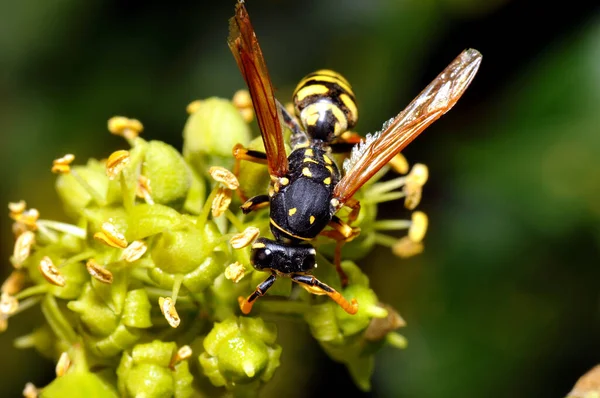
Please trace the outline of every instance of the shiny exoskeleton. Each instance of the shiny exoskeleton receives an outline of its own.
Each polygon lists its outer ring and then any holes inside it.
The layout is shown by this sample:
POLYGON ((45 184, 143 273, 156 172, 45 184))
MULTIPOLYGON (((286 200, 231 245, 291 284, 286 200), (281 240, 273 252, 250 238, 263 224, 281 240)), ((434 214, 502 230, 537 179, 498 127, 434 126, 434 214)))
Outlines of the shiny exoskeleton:
POLYGON ((321 233, 338 241, 334 263, 344 285, 345 277, 340 265, 341 245, 357 236, 360 229, 349 227, 358 215, 360 204, 352 197, 359 189, 427 127, 454 106, 475 76, 481 61, 481 53, 472 49, 465 50, 455 59, 398 115, 384 124, 382 130, 370 135, 363 141, 354 133, 347 132, 356 124, 358 115, 354 94, 347 80, 337 73, 324 69, 308 75, 300 81, 294 93, 294 107, 299 124, 275 98, 267 67, 243 0, 238 0, 235 16, 230 19, 228 43, 248 87, 265 148, 265 153, 235 145, 233 152, 238 172, 240 161, 245 160, 267 164, 271 180, 268 195, 259 195, 249 199, 241 207, 245 213, 270 205, 270 228, 276 240, 260 238, 252 246, 252 264, 257 269, 272 273, 248 298, 239 297, 240 307, 243 313, 249 313, 255 300, 264 294, 278 276, 287 276, 314 294, 326 294, 351 315, 359 310, 355 299, 349 302, 336 291, 308 274, 315 266, 315 250, 309 242, 321 233), (344 163, 343 177, 331 157, 331 152, 347 152, 351 148, 352 154, 344 163), (290 142, 293 150, 288 158, 283 140, 282 122, 293 131, 290 142), (345 223, 334 214, 344 206, 352 209, 345 223), (324 230, 328 225, 332 230, 324 230))

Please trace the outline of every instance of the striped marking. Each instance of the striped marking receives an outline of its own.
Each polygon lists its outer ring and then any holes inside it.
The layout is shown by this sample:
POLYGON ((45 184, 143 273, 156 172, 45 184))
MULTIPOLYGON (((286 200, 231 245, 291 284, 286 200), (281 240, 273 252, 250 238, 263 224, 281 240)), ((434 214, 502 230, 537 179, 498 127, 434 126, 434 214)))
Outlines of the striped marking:
POLYGON ((305 150, 304 154, 306 157, 310 157, 314 156, 314 153, 312 148, 310 148, 305 150))
MULTIPOLYGON (((346 107, 349 111, 351 115, 349 115, 355 123, 358 117, 358 110, 354 101, 347 94, 343 93, 339 95, 342 102, 346 107)), ((354 123, 350 123, 348 124, 352 124, 354 123)))
POLYGON ((333 174, 333 168, 330 166, 326 166, 326 169, 331 173, 329 174, 333 174))
POLYGON ((333 163, 331 159, 327 155, 323 155, 323 158, 326 164, 331 165, 333 163))
POLYGON ((274 222, 272 218, 270 218, 270 222, 272 226, 273 226, 287 235, 300 240, 309 241, 313 239, 311 238, 306 238, 295 235, 287 231, 282 228, 276 223, 274 222))
POLYGON ((310 171, 308 167, 304 167, 302 170, 302 174, 307 177, 312 177, 312 173, 310 171))
POLYGON ((303 160, 304 163, 308 162, 318 164, 320 163, 314 159, 307 157, 303 160))
POLYGON ((329 88, 327 86, 320 84, 312 84, 301 87, 301 89, 296 92, 295 97, 297 101, 301 101, 310 96, 315 95, 321 95, 325 94, 329 92, 329 88))
POLYGON ((258 243, 254 243, 251 247, 254 249, 255 249, 265 248, 267 246, 263 243, 259 242, 258 243))

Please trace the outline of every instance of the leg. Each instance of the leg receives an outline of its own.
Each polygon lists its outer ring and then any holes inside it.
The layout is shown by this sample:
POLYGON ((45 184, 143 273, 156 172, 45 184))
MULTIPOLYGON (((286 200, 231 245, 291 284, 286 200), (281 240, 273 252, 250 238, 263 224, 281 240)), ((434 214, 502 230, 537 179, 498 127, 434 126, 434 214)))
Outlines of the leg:
MULTIPOLYGON (((242 144, 237 144, 232 148, 232 153, 235 159, 233 174, 237 177, 239 177, 240 165, 242 160, 249 161, 255 163, 267 165, 267 158, 266 153, 259 151, 252 150, 245 148, 242 144)), ((241 199, 245 201, 247 198, 244 194, 240 188, 238 188, 237 191, 241 199)))
POLYGON ((305 133, 297 122, 293 117, 287 110, 285 106, 281 104, 277 99, 276 101, 277 105, 281 113, 283 120, 287 127, 291 130, 292 134, 290 141, 291 141, 293 148, 297 144, 306 141, 307 137, 305 133))
POLYGON ((267 207, 269 206, 269 195, 257 195, 247 200, 241 207, 243 214, 247 214, 255 210, 267 207))
POLYGON ((276 275, 272 273, 269 277, 256 287, 256 289, 248 298, 238 297, 239 306, 243 314, 249 314, 255 301, 258 297, 262 297, 266 292, 272 286, 276 279, 276 275))
POLYGON ((353 315, 357 313, 358 309, 358 302, 353 298, 350 303, 338 292, 336 290, 321 282, 318 279, 311 275, 293 274, 291 276, 293 281, 303 286, 305 289, 314 294, 323 294, 327 295, 343 309, 349 314, 353 315))
POLYGON ((339 139, 337 139, 332 143, 330 145, 333 153, 350 153, 353 147, 360 142, 363 137, 356 133, 349 131, 345 131, 339 139))

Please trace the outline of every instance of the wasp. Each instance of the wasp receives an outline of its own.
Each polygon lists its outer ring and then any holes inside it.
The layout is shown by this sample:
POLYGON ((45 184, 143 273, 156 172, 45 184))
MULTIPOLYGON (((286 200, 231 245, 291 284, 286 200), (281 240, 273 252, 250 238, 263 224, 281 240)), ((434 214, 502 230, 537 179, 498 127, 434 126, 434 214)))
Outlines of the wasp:
MULTIPOLYGON (((261 152, 247 149, 240 145, 234 147, 233 153, 237 163, 243 160, 266 164, 271 178, 268 193, 250 198, 240 207, 244 213, 270 206, 270 228, 275 240, 259 237, 251 246, 251 261, 254 268, 271 273, 247 298, 239 297, 241 312, 248 314, 257 298, 263 296, 278 277, 288 277, 312 293, 328 296, 350 314, 357 313, 358 305, 355 299, 348 301, 337 291, 314 277, 311 272, 316 266, 316 252, 310 241, 325 233, 341 242, 349 241, 358 235, 360 229, 349 226, 358 216, 361 204, 352 197, 375 174, 424 130, 453 106, 465 91, 477 72, 482 58, 480 53, 473 49, 466 49, 444 69, 404 110, 384 124, 382 130, 358 140, 348 131, 355 125, 358 115, 354 94, 348 81, 339 74, 330 70, 321 70, 310 74, 301 80, 293 94, 294 110, 299 122, 277 101, 262 52, 243 0, 236 4, 235 15, 229 21, 228 43, 250 92, 265 150, 261 152), (352 149, 349 157, 345 160, 343 177, 331 154, 338 149, 347 151, 349 144, 352 149), (292 131, 290 142, 293 151, 287 156, 285 148, 283 134, 284 124, 292 131), (351 210, 347 222, 342 221, 336 214, 344 205, 351 210)), ((339 261, 335 263, 340 273, 339 261)))

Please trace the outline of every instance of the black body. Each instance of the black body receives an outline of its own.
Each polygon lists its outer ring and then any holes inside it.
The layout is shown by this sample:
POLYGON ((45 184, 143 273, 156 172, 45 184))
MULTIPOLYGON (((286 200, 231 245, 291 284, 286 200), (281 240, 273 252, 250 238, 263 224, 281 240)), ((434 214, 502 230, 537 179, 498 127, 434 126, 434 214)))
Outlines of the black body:
POLYGON ((308 272, 314 268, 316 263, 316 251, 309 243, 289 244, 283 244, 276 241, 264 238, 258 238, 252 247, 251 262, 256 270, 267 271, 273 271, 282 274, 304 273, 308 272))
POLYGON ((309 147, 295 149, 288 157, 290 171, 287 176, 279 180, 284 182, 278 184, 270 195, 270 205, 271 231, 277 240, 296 242, 314 239, 328 224, 336 210, 330 203, 333 196, 333 189, 340 179, 340 173, 338 167, 322 148, 314 143, 309 147))

